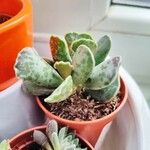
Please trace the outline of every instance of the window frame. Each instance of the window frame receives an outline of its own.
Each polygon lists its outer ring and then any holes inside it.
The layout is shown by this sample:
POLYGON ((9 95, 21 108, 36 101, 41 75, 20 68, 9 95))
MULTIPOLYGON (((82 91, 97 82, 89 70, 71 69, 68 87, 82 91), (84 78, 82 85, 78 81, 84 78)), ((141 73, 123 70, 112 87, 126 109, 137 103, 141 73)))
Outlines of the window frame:
POLYGON ((103 10, 104 12, 102 14, 99 20, 93 20, 93 21, 90 28, 94 30, 98 30, 105 31, 121 33, 134 34, 144 35, 149 36, 150 34, 150 8, 137 7, 131 6, 121 5, 117 5, 115 4, 111 5, 111 0, 107 0, 103 1, 99 0, 101 4, 99 9, 103 10), (106 6, 104 11, 103 6, 106 6), (103 18, 102 16, 103 14, 103 18))

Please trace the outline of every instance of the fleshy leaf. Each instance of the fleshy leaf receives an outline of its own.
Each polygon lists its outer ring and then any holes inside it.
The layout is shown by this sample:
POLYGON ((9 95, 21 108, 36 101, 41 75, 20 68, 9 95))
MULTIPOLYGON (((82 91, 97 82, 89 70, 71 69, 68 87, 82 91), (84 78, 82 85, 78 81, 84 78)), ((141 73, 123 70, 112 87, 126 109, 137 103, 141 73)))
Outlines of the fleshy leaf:
POLYGON ((7 140, 3 140, 0 144, 0 150, 10 150, 10 146, 8 141, 7 140))
POLYGON ((86 33, 83 33, 79 34, 79 39, 82 38, 89 39, 93 40, 90 34, 86 33))
POLYGON ((70 75, 73 69, 73 66, 69 63, 71 62, 67 62, 59 61, 60 62, 55 62, 54 67, 64 79, 70 75))
POLYGON ((65 137, 66 137, 68 129, 67 127, 64 127, 60 129, 59 133, 58 137, 59 135, 59 139, 61 143, 65 137))
POLYGON ((48 103, 53 103, 62 101, 66 99, 71 95, 73 94, 74 87, 72 77, 70 76, 68 76, 60 86, 54 90, 54 91, 50 96, 43 100, 48 103))
POLYGON ((16 76, 24 80, 28 80, 40 86, 46 87, 50 88, 50 87, 54 88, 59 86, 62 82, 63 80, 59 74, 42 58, 41 58, 35 50, 34 48, 24 48, 18 55, 17 60, 16 58, 15 69, 16 76))
POLYGON ((91 51, 87 46, 83 45, 82 45, 80 46, 79 46, 73 57, 72 63, 74 68, 73 73, 72 71, 72 76, 74 83, 76 86, 81 85, 83 85, 87 80, 92 72, 93 69, 95 65, 95 62, 94 57, 91 51))
POLYGON ((96 51, 94 55, 95 57, 95 61, 96 65, 97 65, 104 61, 110 50, 111 44, 110 38, 106 35, 104 36, 99 40, 97 44, 98 46, 96 51))
POLYGON ((83 38, 86 39, 91 39, 92 41, 92 37, 87 33, 84 33, 80 34, 75 32, 69 32, 71 33, 67 33, 65 36, 65 39, 67 43, 69 48, 70 48, 70 47, 73 41, 74 42, 76 40, 83 38))
POLYGON ((67 61, 71 62, 71 59, 68 48, 64 40, 63 40, 56 36, 51 36, 50 41, 50 46, 52 53, 53 59, 56 61, 62 61, 67 62, 67 61))
POLYGON ((72 141, 73 144, 78 145, 79 145, 79 140, 80 139, 76 138, 72 141))
POLYGON ((61 145, 60 145, 58 136, 56 132, 55 132, 53 133, 52 134, 51 142, 53 146, 53 149, 55 150, 61 150, 61 145))
POLYGON ((54 120, 53 120, 49 121, 49 123, 47 124, 46 131, 47 135, 49 138, 50 140, 52 138, 52 134, 55 132, 56 133, 58 133, 58 125, 56 121, 54 120))
POLYGON ((73 144, 71 145, 70 145, 64 148, 66 149, 63 150, 76 150, 76 146, 73 144))
POLYGON ((97 48, 97 44, 95 43, 96 42, 90 39, 80 39, 75 41, 74 41, 71 46, 71 49, 74 51, 76 51, 79 46, 82 45, 86 45, 94 54, 97 48))
POLYGON ((95 99, 103 102, 110 101, 112 97, 116 96, 118 94, 120 86, 120 81, 118 78, 109 85, 99 90, 86 90, 86 91, 88 94, 89 95, 93 98, 95 99))
POLYGON ((72 33, 68 33, 65 35, 65 39, 68 45, 68 47, 70 47, 73 41, 77 40, 78 38, 79 40, 79 34, 75 32, 70 32, 72 33))
POLYGON ((22 87, 24 92, 29 93, 33 95, 39 96, 42 95, 48 95, 54 91, 54 89, 50 89, 40 86, 37 85, 27 80, 25 81, 23 81, 22 87))
POLYGON ((85 87, 88 89, 97 90, 105 87, 112 83, 116 78, 118 75, 119 68, 121 63, 121 58, 119 57, 114 57, 112 58, 107 60, 103 62, 95 67, 94 68, 92 73, 90 77, 87 81, 85 87))

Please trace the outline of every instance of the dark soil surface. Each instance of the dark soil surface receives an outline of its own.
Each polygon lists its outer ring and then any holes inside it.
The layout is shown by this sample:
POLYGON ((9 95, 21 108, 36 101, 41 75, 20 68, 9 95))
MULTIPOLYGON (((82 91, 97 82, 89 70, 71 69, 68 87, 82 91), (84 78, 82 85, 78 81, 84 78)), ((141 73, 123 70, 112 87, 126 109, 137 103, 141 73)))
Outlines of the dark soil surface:
POLYGON ((29 145, 24 149, 29 150, 42 150, 41 146, 35 143, 33 143, 29 145))
POLYGON ((10 16, 2 14, 0 14, 0 24, 4 23, 5 22, 11 18, 10 16))
POLYGON ((98 119, 108 115, 117 109, 121 102, 120 94, 119 94, 115 97, 112 98, 111 101, 104 103, 100 103, 102 102, 93 99, 89 96, 86 96, 84 92, 82 90, 78 92, 77 92, 68 98, 68 99, 58 103, 48 104, 44 102, 43 103, 43 98, 40 98, 44 106, 53 114, 65 119, 77 121, 89 121, 98 119))

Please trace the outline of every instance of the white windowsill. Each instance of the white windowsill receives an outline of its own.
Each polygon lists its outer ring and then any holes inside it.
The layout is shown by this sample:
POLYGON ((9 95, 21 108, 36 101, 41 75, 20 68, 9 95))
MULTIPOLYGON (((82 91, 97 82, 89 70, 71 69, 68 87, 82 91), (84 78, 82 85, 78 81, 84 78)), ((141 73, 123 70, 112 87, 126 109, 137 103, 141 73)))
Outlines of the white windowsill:
POLYGON ((122 33, 131 34, 148 35, 150 35, 150 9, 137 7, 128 6, 118 5, 114 5, 110 6, 107 16, 106 16, 101 20, 92 26, 91 28, 95 30, 99 30, 106 31, 122 33))

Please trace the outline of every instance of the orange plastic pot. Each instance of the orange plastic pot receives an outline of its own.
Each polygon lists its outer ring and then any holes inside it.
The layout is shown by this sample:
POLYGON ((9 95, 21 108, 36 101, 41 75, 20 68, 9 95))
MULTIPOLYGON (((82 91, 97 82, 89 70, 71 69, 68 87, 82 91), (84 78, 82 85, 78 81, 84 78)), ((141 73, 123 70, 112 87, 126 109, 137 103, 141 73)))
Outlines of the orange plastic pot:
MULTIPOLYGON (((11 139, 9 143, 10 143, 11 150, 26 150, 27 146, 29 146, 29 145, 34 143, 33 139, 33 135, 32 137, 34 130, 42 130, 40 131, 45 132, 46 128, 46 126, 38 126, 40 127, 35 127, 22 132, 11 139)), ((94 149, 90 143, 81 137, 82 136, 77 135, 77 136, 80 140, 84 146, 88 148, 88 150, 94 150, 94 149)))
POLYGON ((90 121, 73 121, 61 118, 60 117, 53 114, 46 109, 43 105, 38 97, 36 97, 37 102, 40 107, 44 112, 48 118, 57 120, 59 122, 76 130, 79 135, 80 135, 88 141, 89 141, 94 147, 96 143, 98 138, 99 137, 101 132, 105 125, 112 121, 116 116, 121 109, 122 109, 125 104, 127 100, 128 93, 127 88, 123 80, 121 78, 121 85, 120 89, 121 97, 122 100, 119 106, 115 111, 108 115, 102 118, 96 120, 90 121))
POLYGON ((0 25, 0 91, 4 90, 15 82, 16 82, 15 74, 14 71, 13 66, 15 62, 16 57, 19 51, 23 48, 28 46, 32 46, 33 42, 32 23, 32 6, 30 0, 0 0, 0 14, 5 14, 11 16, 12 18, 5 22, 1 24, 0 25))

